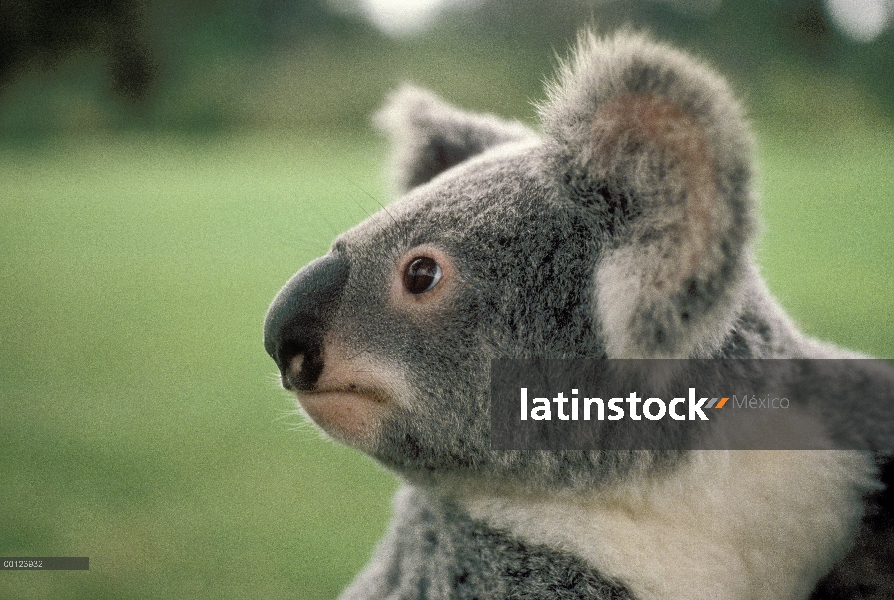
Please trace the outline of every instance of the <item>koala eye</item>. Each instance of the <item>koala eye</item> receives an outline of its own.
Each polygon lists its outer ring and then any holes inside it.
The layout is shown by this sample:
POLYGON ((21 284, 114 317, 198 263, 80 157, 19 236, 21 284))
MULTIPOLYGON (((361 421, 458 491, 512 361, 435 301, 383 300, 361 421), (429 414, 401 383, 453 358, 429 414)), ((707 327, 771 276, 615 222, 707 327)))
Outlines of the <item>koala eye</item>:
POLYGON ((406 290, 412 294, 421 294, 430 290, 436 286, 442 277, 442 269, 434 259, 427 257, 416 257, 407 266, 403 276, 403 284, 406 290))

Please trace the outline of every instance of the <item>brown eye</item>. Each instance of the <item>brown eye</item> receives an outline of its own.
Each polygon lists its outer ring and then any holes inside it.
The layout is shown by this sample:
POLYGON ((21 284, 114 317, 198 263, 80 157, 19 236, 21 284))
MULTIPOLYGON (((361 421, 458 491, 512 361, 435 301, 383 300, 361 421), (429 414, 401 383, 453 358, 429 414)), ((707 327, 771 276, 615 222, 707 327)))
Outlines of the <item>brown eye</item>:
POLYGON ((405 271, 403 277, 403 283, 406 290, 412 294, 420 294, 428 291, 435 287, 442 277, 442 271, 440 267, 434 259, 427 257, 417 257, 410 262, 405 271))

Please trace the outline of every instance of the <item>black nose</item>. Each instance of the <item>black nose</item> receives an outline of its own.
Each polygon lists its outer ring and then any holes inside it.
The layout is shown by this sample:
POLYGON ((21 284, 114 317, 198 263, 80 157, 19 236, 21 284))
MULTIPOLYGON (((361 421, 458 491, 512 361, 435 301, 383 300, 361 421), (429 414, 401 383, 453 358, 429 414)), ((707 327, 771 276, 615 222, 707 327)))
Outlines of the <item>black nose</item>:
POLYGON ((264 327, 264 343, 266 351, 275 361, 283 377, 283 386, 292 389, 309 389, 313 386, 323 369, 322 342, 332 315, 338 304, 350 269, 345 258, 326 255, 311 262, 290 279, 275 298, 266 315, 264 327), (297 355, 302 355, 301 368, 296 372, 289 369, 297 355))

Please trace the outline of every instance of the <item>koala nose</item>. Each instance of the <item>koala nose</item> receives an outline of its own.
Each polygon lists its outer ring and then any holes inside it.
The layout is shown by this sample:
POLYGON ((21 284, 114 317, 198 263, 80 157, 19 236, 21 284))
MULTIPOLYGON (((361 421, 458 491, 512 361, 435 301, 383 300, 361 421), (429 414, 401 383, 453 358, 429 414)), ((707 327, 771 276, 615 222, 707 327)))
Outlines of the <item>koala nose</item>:
POLYGON ((281 373, 284 387, 288 389, 308 390, 312 388, 323 369, 322 341, 332 315, 339 302, 349 271, 347 260, 342 257, 326 255, 311 262, 292 277, 274 299, 266 315, 264 327, 264 343, 266 351, 274 359, 281 373), (301 355, 300 368, 292 369, 293 361, 301 355))

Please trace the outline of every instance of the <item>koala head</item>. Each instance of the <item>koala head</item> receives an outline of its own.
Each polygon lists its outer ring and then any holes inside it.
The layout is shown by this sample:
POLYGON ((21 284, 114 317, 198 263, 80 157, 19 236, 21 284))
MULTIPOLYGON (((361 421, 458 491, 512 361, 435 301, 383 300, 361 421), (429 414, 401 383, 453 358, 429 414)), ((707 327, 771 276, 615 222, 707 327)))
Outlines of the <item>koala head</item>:
POLYGON ((633 34, 604 39, 585 34, 539 110, 542 132, 494 117, 459 111, 427 91, 406 87, 393 95, 376 120, 392 140, 399 200, 334 240, 329 253, 301 269, 275 298, 265 321, 265 347, 279 367, 284 387, 295 392, 304 411, 333 438, 363 450, 410 479, 447 480, 459 476, 506 482, 520 477, 548 485, 582 485, 645 458, 603 453, 494 452, 489 449, 489 371, 491 358, 633 358, 716 356, 733 328, 751 272, 752 196, 751 141, 740 109, 722 80, 680 52, 633 34))

